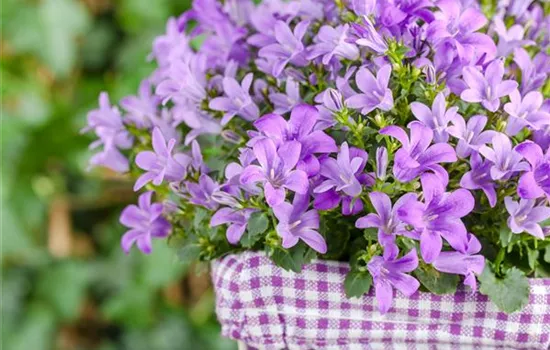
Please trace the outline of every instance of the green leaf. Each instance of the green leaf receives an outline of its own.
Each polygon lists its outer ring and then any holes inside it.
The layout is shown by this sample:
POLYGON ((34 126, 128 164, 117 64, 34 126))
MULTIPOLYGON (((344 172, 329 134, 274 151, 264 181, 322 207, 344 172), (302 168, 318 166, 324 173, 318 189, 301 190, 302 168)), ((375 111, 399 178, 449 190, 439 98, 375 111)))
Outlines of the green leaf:
POLYGON ((142 260, 142 268, 140 272, 142 279, 148 286, 157 288, 166 286, 180 278, 184 271, 186 266, 177 263, 173 249, 168 246, 163 240, 158 240, 153 243, 153 249, 152 253, 142 260))
POLYGON ((151 325, 154 319, 153 312, 153 308, 146 306, 151 305, 156 292, 146 286, 137 284, 128 286, 115 295, 111 296, 101 307, 102 312, 108 320, 119 322, 130 327, 145 327, 151 325))
POLYGON ((515 243, 520 240, 520 236, 515 234, 505 225, 499 230, 500 240, 501 243, 503 247, 507 247, 510 245, 515 243))
POLYGON ((539 251, 528 248, 527 247, 527 252, 529 267, 534 270, 537 264, 537 260, 539 256, 539 251))
POLYGON ((372 278, 370 274, 366 272, 355 271, 351 270, 347 275, 344 281, 344 286, 347 297, 351 298, 355 297, 360 298, 363 294, 368 293, 371 287, 372 283, 372 278))
POLYGON ((86 295, 86 289, 90 280, 90 265, 84 263, 73 261, 66 261, 55 265, 44 271, 38 284, 38 294, 52 305, 63 320, 71 320, 76 318, 79 314, 81 305, 86 295))
POLYGON ((271 258, 276 265, 288 271, 288 270, 293 271, 297 273, 301 272, 302 266, 311 260, 311 249, 301 242, 295 246, 287 250, 281 248, 277 248, 272 252, 271 258))
POLYGON ((426 265, 414 271, 414 275, 416 276, 423 286, 431 292, 435 294, 441 295, 446 294, 452 294, 456 292, 456 288, 458 284, 459 280, 458 275, 444 273, 438 271, 430 265, 426 265))
POLYGON ((88 13, 82 2, 73 0, 46 0, 41 2, 39 13, 41 22, 43 25, 42 32, 37 34, 42 35, 43 42, 40 45, 40 53, 45 62, 49 65, 53 73, 61 77, 65 77, 69 74, 77 60, 77 36, 85 33, 91 21, 88 13))
POLYGON ((480 285, 480 292, 488 296, 492 302, 494 302, 500 310, 510 314, 523 308, 529 302, 529 283, 527 278, 523 272, 515 267, 508 270, 503 278, 498 278, 490 267, 486 266, 484 271, 479 277, 480 285))
POLYGON ((240 241, 243 247, 249 248, 259 241, 263 234, 267 229, 269 225, 269 221, 265 213, 259 212, 255 212, 249 217, 247 228, 247 232, 243 236, 240 241))
POLYGON ((199 258, 201 251, 201 247, 197 244, 190 244, 183 247, 179 250, 177 254, 180 261, 184 264, 189 264, 195 261, 199 258))
POLYGON ((550 263, 550 245, 545 248, 545 253, 543 257, 543 259, 545 262, 550 263))
POLYGON ((203 222, 209 215, 208 211, 202 208, 198 207, 196 207, 194 211, 193 222, 193 226, 195 230, 200 231, 200 229, 204 228, 203 222))

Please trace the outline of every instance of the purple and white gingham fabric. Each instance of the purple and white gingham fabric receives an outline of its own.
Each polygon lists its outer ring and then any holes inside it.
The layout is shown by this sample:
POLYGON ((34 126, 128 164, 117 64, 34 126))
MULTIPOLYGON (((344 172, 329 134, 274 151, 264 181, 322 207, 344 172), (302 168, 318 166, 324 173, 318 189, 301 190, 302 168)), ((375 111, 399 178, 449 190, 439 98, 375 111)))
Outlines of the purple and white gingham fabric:
POLYGON ((393 308, 385 315, 378 314, 373 292, 360 298, 348 299, 344 294, 343 281, 348 270, 347 264, 333 261, 315 261, 305 267, 299 275, 276 267, 262 252, 247 252, 242 254, 228 256, 212 263, 212 274, 216 295, 216 312, 222 327, 222 334, 258 349, 410 349, 550 349, 550 279, 530 279, 531 296, 529 305, 519 312, 509 315, 501 312, 483 295, 461 290, 453 295, 440 296, 419 292, 407 298, 396 291, 393 308))

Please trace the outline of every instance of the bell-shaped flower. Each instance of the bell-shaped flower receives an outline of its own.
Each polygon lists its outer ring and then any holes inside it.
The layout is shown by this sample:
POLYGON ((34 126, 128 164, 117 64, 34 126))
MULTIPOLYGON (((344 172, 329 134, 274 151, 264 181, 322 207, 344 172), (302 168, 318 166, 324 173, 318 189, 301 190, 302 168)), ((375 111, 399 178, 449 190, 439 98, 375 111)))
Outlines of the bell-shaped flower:
POLYGON ((464 189, 459 189, 452 192, 445 192, 445 185, 439 177, 430 173, 424 173, 421 178, 424 202, 418 201, 415 196, 408 196, 397 211, 398 217, 404 222, 413 226, 420 233, 420 248, 423 259, 428 263, 432 263, 439 255, 443 246, 442 237, 455 249, 459 251, 466 251, 467 233, 466 228, 461 219, 473 210, 475 203, 475 199, 469 191, 464 189))
POLYGON ((447 173, 439 163, 455 162, 457 159, 454 149, 449 145, 445 143, 438 143, 430 146, 433 139, 433 131, 419 122, 415 121, 410 123, 408 127, 410 131, 410 138, 402 128, 395 126, 389 126, 380 130, 380 134, 387 135, 394 137, 401 142, 402 146, 396 153, 394 160, 393 173, 397 180, 403 182, 408 182, 419 176, 426 171, 432 171, 436 173, 444 179, 448 177, 447 173))
POLYGON ((469 190, 482 190, 486 195, 491 207, 495 207, 497 200, 497 196, 495 188, 495 184, 490 174, 490 170, 493 166, 492 162, 488 160, 483 160, 479 153, 474 152, 470 159, 471 170, 465 173, 460 180, 460 186, 469 190))
POLYGON ((504 70, 504 63, 498 59, 490 63, 483 74, 472 66, 468 66, 463 69, 463 78, 469 87, 460 94, 461 99, 467 102, 480 103, 488 110, 492 112, 496 112, 500 105, 500 98, 510 95, 518 87, 518 83, 513 80, 503 80, 504 70))
POLYGON ((138 178, 134 186, 134 191, 137 191, 151 181, 154 185, 159 186, 165 180, 169 182, 181 181, 187 175, 187 169, 192 159, 187 155, 183 153, 172 154, 176 141, 175 139, 169 139, 168 144, 159 128, 155 128, 152 133, 152 141, 153 151, 143 151, 137 154, 135 161, 138 167, 147 171, 138 178))
POLYGON ((227 124, 233 117, 237 115, 248 121, 253 121, 257 119, 259 115, 259 109, 252 99, 249 92, 253 79, 253 74, 249 72, 243 79, 240 85, 233 77, 224 77, 223 80, 224 97, 217 97, 211 100, 209 104, 210 108, 217 111, 221 111, 225 113, 221 121, 222 126, 223 125, 227 124))
POLYGON ((259 165, 252 164, 247 166, 240 175, 240 179, 243 184, 257 183, 261 183, 264 189, 264 193, 267 203, 272 207, 282 203, 286 196, 286 189, 302 194, 307 193, 309 186, 307 175, 304 171, 294 169, 298 162, 301 150, 301 144, 297 141, 290 141, 283 144, 277 149, 275 143, 270 139, 265 138, 255 143, 253 147, 253 151, 259 165))
POLYGON ((349 35, 349 24, 345 24, 334 28, 328 25, 323 25, 314 39, 314 44, 308 47, 307 59, 313 59, 322 56, 322 62, 325 66, 329 64, 333 57, 337 57, 342 59, 354 60, 359 57, 359 50, 356 45, 348 42, 347 39, 349 35))
POLYGON ((409 105, 414 116, 424 125, 433 130, 434 134, 434 140, 436 143, 448 141, 448 125, 451 120, 459 115, 457 113, 458 107, 452 107, 447 110, 445 96, 442 92, 439 92, 433 102, 431 109, 422 103, 417 102, 413 102, 409 105))
POLYGON ((506 128, 506 134, 510 136, 515 136, 523 129, 527 127, 533 130, 538 130, 543 127, 550 124, 550 113, 541 110, 543 102, 543 95, 538 91, 532 91, 528 93, 522 98, 519 91, 516 90, 510 94, 510 102, 504 105, 504 109, 508 114, 508 118, 506 128))
POLYGON ((530 199, 535 199, 546 195, 550 200, 550 147, 544 155, 542 148, 537 144, 530 141, 526 141, 516 146, 515 150, 525 158, 530 163, 530 169, 523 173, 519 180, 517 192, 521 198, 530 199))
POLYGON ((292 247, 297 244, 299 240, 301 240, 316 251, 322 254, 327 253, 327 245, 323 236, 318 231, 320 224, 320 220, 318 212, 313 209, 308 211, 309 203, 309 195, 304 195, 296 194, 293 203, 284 202, 274 207, 273 211, 278 221, 276 228, 276 232, 282 239, 282 247, 287 249, 292 247))
POLYGON ((256 141, 266 137, 274 141, 277 147, 288 141, 295 141, 299 142, 301 146, 300 150, 298 168, 304 171, 310 176, 316 175, 319 170, 319 163, 317 158, 313 155, 336 152, 338 149, 334 139, 323 131, 319 130, 313 130, 319 119, 319 113, 316 108, 307 104, 301 104, 293 108, 288 122, 282 116, 275 114, 268 114, 255 121, 254 125, 261 133, 260 137, 255 137, 248 143, 253 146, 256 141))
POLYGON ((492 130, 483 131, 487 123, 487 117, 482 115, 475 115, 470 117, 466 123, 464 118, 457 114, 455 118, 451 121, 453 125, 448 128, 448 133, 459 140, 456 147, 456 152, 459 158, 467 158, 474 152, 478 151, 480 147, 490 143, 496 132, 492 130))
POLYGON ((384 248, 384 255, 391 254, 397 255, 398 248, 394 241, 397 234, 405 234, 405 223, 400 220, 397 215, 397 211, 405 201, 405 196, 400 198, 393 207, 389 196, 381 192, 370 192, 369 197, 370 201, 375 209, 376 213, 371 213, 358 219, 354 225, 358 228, 378 228, 378 241, 384 248))
POLYGON ((238 209, 225 207, 220 209, 215 213, 213 214, 209 226, 214 227, 225 224, 228 224, 226 235, 228 242, 232 244, 237 244, 240 240, 246 230, 248 221, 251 215, 256 210, 252 209, 238 209))
POLYGON ((218 201, 215 200, 215 195, 218 191, 221 186, 210 177, 206 174, 202 174, 199 178, 198 182, 196 183, 190 181, 186 181, 185 184, 186 197, 187 197, 190 203, 197 205, 202 206, 208 209, 213 210, 217 209, 219 205, 218 201))
POLYGON ((465 277, 464 284, 471 287, 472 292, 476 292, 477 288, 476 275, 480 275, 483 271, 485 266, 485 259, 483 255, 478 254, 481 250, 481 245, 478 239, 473 234, 469 233, 467 246, 465 251, 461 252, 457 251, 447 251, 441 252, 439 256, 434 260, 433 265, 436 270, 446 273, 464 275, 465 277))
POLYGON ((125 226, 131 229, 124 234, 121 240, 121 247, 127 255, 134 243, 143 253, 148 254, 152 252, 152 238, 163 238, 169 235, 171 228, 170 223, 162 216, 163 206, 161 203, 151 203, 153 192, 149 191, 142 194, 138 200, 138 206, 133 204, 126 207, 121 214, 120 222, 125 226))
POLYGON ((401 258, 397 258, 397 253, 387 257, 375 256, 367 263, 367 268, 372 277, 375 291, 375 295, 380 313, 385 314, 391 308, 393 300, 393 288, 397 289, 406 296, 411 296, 419 289, 420 283, 413 277, 407 274, 415 270, 418 266, 418 259, 416 251, 413 249, 401 258))
POLYGON ((507 210, 510 215, 507 222, 508 226, 514 234, 525 232, 539 239, 545 239, 544 233, 540 224, 544 221, 550 218, 550 207, 541 205, 536 205, 536 200, 532 199, 522 199, 518 202, 513 200, 512 197, 505 197, 504 201, 507 210))
POLYGON ((258 56, 273 62, 272 73, 274 77, 279 77, 286 65, 290 63, 296 66, 304 66, 308 64, 308 60, 306 58, 306 52, 302 40, 310 23, 309 21, 304 21, 297 23, 293 31, 292 31, 287 23, 280 20, 275 23, 274 30, 274 35, 277 42, 263 47, 259 51, 258 56))
POLYGON ((516 172, 529 170, 529 165, 525 162, 522 161, 522 156, 514 149, 512 149, 512 143, 508 136, 502 133, 496 133, 492 140, 492 149, 487 146, 483 146, 478 150, 483 156, 493 162, 493 165, 490 170, 490 173, 493 180, 507 180, 516 172))
POLYGON ((390 64, 386 64, 379 69, 376 77, 366 68, 363 67, 356 73, 355 80, 358 87, 362 93, 356 94, 346 99, 345 103, 349 107, 357 109, 360 109, 362 114, 368 114, 374 109, 378 108, 384 111, 388 111, 392 109, 394 105, 392 91, 388 87, 392 69, 390 64))
POLYGON ((328 157, 322 159, 320 173, 322 182, 313 189, 315 195, 314 206, 316 209, 327 210, 335 208, 342 200, 342 211, 344 215, 351 215, 356 214, 363 209, 363 203, 359 197, 362 192, 364 185, 372 185, 373 181, 372 177, 363 172, 368 160, 368 154, 363 150, 355 148, 349 148, 348 144, 344 142, 341 147, 336 159, 328 157))

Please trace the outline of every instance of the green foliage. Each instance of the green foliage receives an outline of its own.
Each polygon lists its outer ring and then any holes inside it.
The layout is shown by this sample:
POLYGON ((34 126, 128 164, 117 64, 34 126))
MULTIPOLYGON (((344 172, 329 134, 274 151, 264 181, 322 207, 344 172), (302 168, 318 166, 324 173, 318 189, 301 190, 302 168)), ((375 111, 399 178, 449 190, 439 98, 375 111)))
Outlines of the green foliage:
POLYGON ((222 339, 213 312, 213 294, 202 292, 193 299, 185 295, 195 285, 187 285, 187 266, 178 262, 178 256, 163 242, 155 242, 152 254, 147 257, 133 250, 127 257, 120 249, 119 241, 124 229, 117 221, 122 206, 137 200, 129 182, 101 169, 86 172, 89 138, 80 134, 87 111, 96 106, 99 92, 106 89, 114 100, 137 91, 139 83, 155 66, 146 60, 154 36, 163 32, 167 18, 176 15, 189 6, 189 1, 164 0, 155 2, 140 0, 101 1, 59 0, 4 0, 2 4, 2 87, 2 164, 0 177, 2 218, 2 319, 1 348, 18 350, 83 349, 189 349, 235 349, 235 343, 222 339), (174 288, 182 300, 170 296, 174 288))
POLYGON ((522 271, 514 267, 508 270, 503 277, 497 277, 491 267, 487 266, 479 278, 481 284, 479 291, 483 294, 487 295, 497 306, 501 310, 507 313, 512 313, 521 309, 529 302, 529 283, 527 278, 522 271))
POLYGON ((446 294, 451 294, 455 293, 459 280, 458 275, 449 274, 440 272, 436 270, 430 265, 423 265, 414 271, 414 275, 427 290, 435 294, 441 295, 446 294))
POLYGON ((360 298, 363 294, 368 293, 371 287, 372 283, 372 279, 371 275, 367 272, 361 271, 357 271, 351 270, 346 276, 344 282, 344 286, 347 297, 350 298, 355 297, 360 298))
POLYGON ((275 248, 271 254, 271 258, 276 265, 288 271, 292 271, 297 273, 301 272, 303 265, 309 262, 316 257, 316 253, 302 242, 300 242, 293 247, 289 249, 275 248))
POLYGON ((247 230, 244 234, 240 241, 241 245, 246 248, 250 248, 251 247, 262 238, 262 236, 268 228, 269 224, 269 220, 266 214, 261 212, 254 212, 250 217, 247 226, 247 230))

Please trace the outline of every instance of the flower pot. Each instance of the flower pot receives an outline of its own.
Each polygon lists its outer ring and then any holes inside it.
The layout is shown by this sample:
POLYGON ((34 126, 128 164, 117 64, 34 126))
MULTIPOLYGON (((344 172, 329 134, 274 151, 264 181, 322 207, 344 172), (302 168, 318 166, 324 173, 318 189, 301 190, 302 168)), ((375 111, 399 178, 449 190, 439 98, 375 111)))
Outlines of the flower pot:
POLYGON ((242 254, 227 256, 212 263, 212 274, 216 295, 216 310, 224 336, 237 340, 252 348, 265 349, 346 349, 381 348, 396 349, 407 348, 466 349, 470 348, 550 349, 550 279, 530 279, 530 303, 519 312, 508 314, 502 312, 482 294, 460 289, 455 294, 441 296, 420 291, 408 298, 396 292, 393 307, 387 314, 381 315, 377 309, 373 291, 361 298, 348 299, 345 295, 343 285, 344 278, 349 269, 346 263, 316 260, 305 266, 300 274, 283 270, 275 265, 261 252, 247 252, 242 254))

